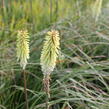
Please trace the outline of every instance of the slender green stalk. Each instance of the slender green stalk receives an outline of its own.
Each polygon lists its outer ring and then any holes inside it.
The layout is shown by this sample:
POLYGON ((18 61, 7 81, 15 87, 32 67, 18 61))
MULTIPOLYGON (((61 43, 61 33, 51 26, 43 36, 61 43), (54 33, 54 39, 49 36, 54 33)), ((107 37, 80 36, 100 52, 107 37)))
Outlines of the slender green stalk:
POLYGON ((50 0, 50 23, 52 23, 52 19, 53 21, 52 16, 53 12, 52 14, 53 10, 53 7, 52 9, 53 5, 52 0, 50 0))
POLYGON ((2 11, 3 9, 2 13, 3 11, 3 16, 6 21, 6 9, 5 2, 6 1, 2 0, 2 11))
POLYGON ((50 93, 50 74, 46 74, 48 75, 44 75, 43 81, 44 87, 44 89, 46 93, 46 109, 49 109, 49 105, 50 93))
POLYGON ((4 0, 2 0, 2 8, 6 7, 5 6, 4 0))
POLYGON ((56 16, 55 21, 57 20, 58 16, 58 0, 56 0, 56 4, 55 15, 56 16))
POLYGON ((99 16, 101 13, 102 6, 103 0, 95 0, 94 4, 92 6, 92 12, 93 16, 95 19, 95 21, 97 21, 99 16))
POLYGON ((27 71, 23 70, 23 74, 24 84, 24 88, 25 100, 25 105, 26 109, 30 109, 28 107, 28 103, 27 90, 27 85, 26 76, 26 72, 27 71))
POLYGON ((30 10, 32 15, 32 0, 29 0, 30 6, 30 10))

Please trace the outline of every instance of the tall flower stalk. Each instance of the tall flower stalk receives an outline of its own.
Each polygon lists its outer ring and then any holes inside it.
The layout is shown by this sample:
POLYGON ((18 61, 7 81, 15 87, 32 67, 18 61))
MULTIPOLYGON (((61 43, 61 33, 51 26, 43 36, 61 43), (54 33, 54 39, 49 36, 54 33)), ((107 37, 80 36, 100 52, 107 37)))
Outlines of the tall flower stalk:
POLYGON ((27 60, 29 59, 29 35, 27 30, 20 30, 19 32, 18 30, 17 39, 17 46, 16 44, 17 48, 17 59, 20 63, 21 68, 22 67, 24 79, 24 89, 25 97, 26 105, 26 109, 28 109, 28 106, 27 93, 26 78, 26 73, 25 69, 27 64, 27 60))
POLYGON ((59 54, 60 44, 59 40, 60 40, 59 36, 59 32, 55 30, 50 30, 52 31, 47 32, 47 34, 45 38, 45 40, 41 54, 40 62, 41 60, 41 66, 44 77, 43 76, 44 89, 46 93, 48 98, 48 102, 46 103, 47 105, 46 104, 46 109, 49 109, 49 104, 48 104, 50 96, 50 75, 51 73, 54 69, 56 65, 56 61, 59 54))
POLYGON ((54 1, 50 0, 50 23, 52 23, 52 22, 53 18, 52 20, 53 8, 53 2, 54 1))
POLYGON ((101 13, 101 11, 103 0, 95 0, 93 5, 92 6, 92 12, 93 16, 95 19, 95 21, 97 21, 99 16, 101 13))

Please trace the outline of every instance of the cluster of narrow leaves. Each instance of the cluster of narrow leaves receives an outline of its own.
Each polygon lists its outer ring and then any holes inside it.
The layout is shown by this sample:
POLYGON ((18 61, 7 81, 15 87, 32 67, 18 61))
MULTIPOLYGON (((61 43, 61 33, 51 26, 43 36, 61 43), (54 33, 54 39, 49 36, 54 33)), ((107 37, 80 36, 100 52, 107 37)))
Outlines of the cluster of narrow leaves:
POLYGON ((60 47, 59 47, 60 45, 59 40, 60 40, 59 36, 59 32, 55 30, 52 30, 48 32, 45 38, 45 40, 41 55, 41 62, 42 70, 44 74, 48 74, 51 73, 54 69, 56 65, 56 61, 58 56, 60 47))
POLYGON ((19 30, 17 36, 17 60, 20 61, 20 64, 23 69, 25 69, 25 68, 27 64, 27 59, 29 59, 29 38, 28 31, 26 30, 19 30))

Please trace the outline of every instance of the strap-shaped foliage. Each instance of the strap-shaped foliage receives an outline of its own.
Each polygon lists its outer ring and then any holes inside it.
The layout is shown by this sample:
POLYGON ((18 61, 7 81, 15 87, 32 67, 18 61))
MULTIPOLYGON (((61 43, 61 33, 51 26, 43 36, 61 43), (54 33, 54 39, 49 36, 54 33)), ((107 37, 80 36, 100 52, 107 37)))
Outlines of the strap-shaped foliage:
POLYGON ((52 30, 48 32, 45 38, 45 40, 41 55, 41 59, 39 60, 41 60, 41 64, 42 70, 44 74, 51 73, 54 69, 56 65, 56 60, 58 56, 60 47, 59 48, 60 44, 59 40, 60 40, 59 36, 59 32, 55 30, 52 30))
POLYGON ((29 36, 27 30, 20 30, 22 31, 18 31, 17 38, 17 60, 20 61, 20 64, 23 69, 25 69, 25 68, 27 64, 27 59, 29 59, 29 36))

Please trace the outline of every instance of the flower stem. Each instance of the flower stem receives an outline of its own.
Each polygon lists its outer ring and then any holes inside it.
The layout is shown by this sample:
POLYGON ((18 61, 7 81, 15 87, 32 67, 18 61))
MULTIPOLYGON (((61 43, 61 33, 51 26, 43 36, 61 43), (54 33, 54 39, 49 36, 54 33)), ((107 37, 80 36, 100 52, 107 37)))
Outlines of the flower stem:
POLYGON ((46 93, 46 109, 50 109, 49 106, 50 93, 50 74, 46 74, 46 76, 45 74, 43 79, 44 89, 46 93))
POLYGON ((50 0, 50 22, 51 24, 53 19, 52 18, 52 13, 53 15, 52 11, 54 11, 52 9, 53 5, 52 7, 53 3, 52 5, 52 0, 50 0))
POLYGON ((23 77, 24 81, 24 88, 25 100, 25 109, 28 109, 28 101, 27 94, 27 90, 26 77, 26 72, 27 71, 23 70, 23 75, 24 79, 23 77))

